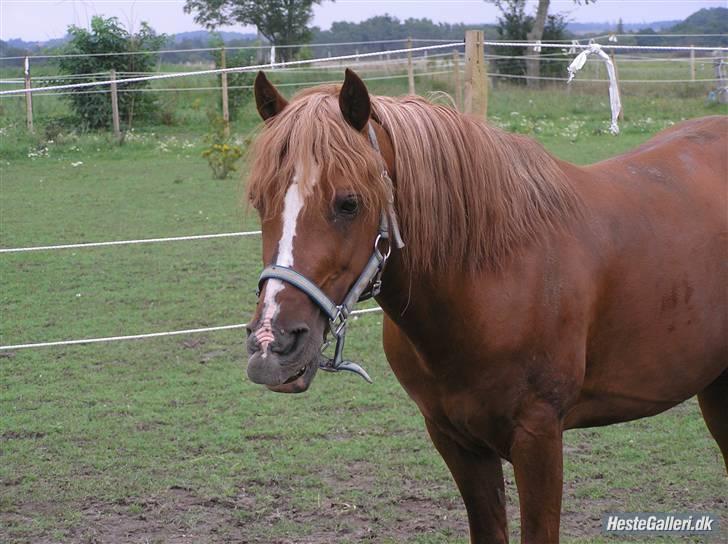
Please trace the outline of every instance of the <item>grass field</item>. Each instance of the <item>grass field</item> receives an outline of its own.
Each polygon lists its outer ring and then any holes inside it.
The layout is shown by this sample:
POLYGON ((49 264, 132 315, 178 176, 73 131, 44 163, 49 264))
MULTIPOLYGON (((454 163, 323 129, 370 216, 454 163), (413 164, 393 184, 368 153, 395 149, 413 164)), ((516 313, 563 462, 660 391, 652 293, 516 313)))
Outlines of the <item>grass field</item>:
MULTIPOLYGON (((275 395, 246 381, 243 331, 99 345, 0 352, 0 542, 174 542, 327 543, 350 542, 466 543, 467 531, 464 509, 447 469, 426 436, 422 419, 393 376, 380 349, 381 314, 355 320, 347 341, 348 356, 363 362, 375 380, 372 386, 350 375, 319 375, 310 392, 300 396, 275 395)), ((221 232, 257 228, 257 218, 244 212, 238 180, 214 181, 201 155, 202 124, 139 128, 118 148, 103 134, 65 134, 51 142, 25 135, 5 108, 0 146, 0 247, 221 232)), ((260 266, 259 239, 252 238, 0 256, 1 344, 158 331, 243 322, 253 309, 255 280, 260 266)), ((599 535, 600 516, 607 511, 708 511, 720 515, 726 541, 728 485, 721 457, 692 400, 658 417, 614 426, 566 433, 562 535, 567 543, 593 544, 619 541, 599 535)), ((684 118, 727 112, 702 100, 648 95, 629 98, 620 137, 607 135, 607 94, 585 94, 498 87, 490 99, 491 120, 511 130, 533 134, 558 156, 581 164, 600 160, 635 146, 666 125, 684 118)), ((518 510, 512 471, 506 466, 510 526, 514 540, 518 534, 518 510)), ((374 93, 399 93, 405 81, 371 82, 374 93)), ((243 137, 256 124, 249 106, 234 128, 243 137)), ((684 542, 693 540, 662 537, 631 542, 684 542)))

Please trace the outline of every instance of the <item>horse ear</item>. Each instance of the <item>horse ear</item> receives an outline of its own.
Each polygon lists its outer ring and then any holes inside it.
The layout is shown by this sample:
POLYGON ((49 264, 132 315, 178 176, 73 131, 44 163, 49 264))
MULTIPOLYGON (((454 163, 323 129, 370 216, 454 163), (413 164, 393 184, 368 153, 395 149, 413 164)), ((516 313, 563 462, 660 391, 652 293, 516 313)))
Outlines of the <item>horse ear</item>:
POLYGON ((257 109, 263 120, 266 120, 278 114, 286 107, 288 103, 266 77, 263 71, 259 71, 254 82, 254 91, 257 109))
POLYGON ((371 114, 371 105, 368 91, 364 83, 356 73, 347 68, 345 72, 345 79, 339 95, 339 105, 344 118, 355 130, 360 131, 366 126, 371 114))

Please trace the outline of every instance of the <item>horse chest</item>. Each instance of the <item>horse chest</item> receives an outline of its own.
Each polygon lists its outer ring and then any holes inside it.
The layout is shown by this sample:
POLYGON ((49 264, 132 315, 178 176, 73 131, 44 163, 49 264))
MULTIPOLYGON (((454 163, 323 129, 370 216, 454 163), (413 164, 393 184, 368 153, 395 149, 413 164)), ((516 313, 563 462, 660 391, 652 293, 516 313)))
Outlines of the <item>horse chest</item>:
POLYGON ((427 421, 466 447, 477 448, 486 446, 500 452, 506 459, 509 455, 509 447, 514 419, 520 399, 521 386, 512 386, 522 380, 508 380, 503 377, 497 378, 497 374, 483 374, 467 378, 454 367, 452 372, 432 372, 432 366, 405 341, 393 347, 391 340, 386 349, 390 365, 401 384, 427 421))

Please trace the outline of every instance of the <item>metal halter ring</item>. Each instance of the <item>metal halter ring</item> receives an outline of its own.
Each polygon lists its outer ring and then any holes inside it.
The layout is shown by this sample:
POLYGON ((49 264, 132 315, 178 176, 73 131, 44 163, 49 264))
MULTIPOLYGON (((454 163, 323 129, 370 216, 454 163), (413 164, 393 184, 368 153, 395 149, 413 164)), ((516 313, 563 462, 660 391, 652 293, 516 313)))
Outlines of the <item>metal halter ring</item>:
POLYGON ((388 237, 383 237, 381 233, 377 235, 374 244, 374 250, 377 255, 382 261, 382 263, 386 262, 390 255, 392 250, 392 245, 388 237), (379 243, 384 239, 387 243, 387 248, 386 255, 382 253, 379 248, 379 243))

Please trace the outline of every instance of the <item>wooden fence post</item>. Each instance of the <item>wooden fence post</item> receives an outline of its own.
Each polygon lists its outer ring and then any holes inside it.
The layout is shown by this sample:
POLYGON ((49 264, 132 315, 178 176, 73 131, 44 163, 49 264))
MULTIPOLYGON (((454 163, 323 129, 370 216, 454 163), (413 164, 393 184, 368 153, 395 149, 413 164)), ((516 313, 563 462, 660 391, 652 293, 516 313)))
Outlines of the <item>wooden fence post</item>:
POLYGON ((695 56, 694 44, 693 46, 691 43, 690 56, 690 71, 691 81, 695 81, 696 77, 695 56))
POLYGON ((110 77, 111 83, 110 88, 112 111, 112 117, 114 137, 118 143, 121 141, 120 119, 119 114, 118 99, 116 79, 116 72, 113 68, 110 73, 110 77))
POLYGON ((464 109, 465 113, 469 113, 481 116, 487 116, 488 96, 487 74, 484 57, 484 32, 480 30, 466 31, 465 50, 465 84, 464 109))
POLYGON ((462 86, 459 62, 459 51, 455 50, 453 52, 453 64, 455 92, 455 101, 458 111, 462 111, 463 106, 462 102, 463 98, 462 93, 462 86))
MULTIPOLYGON (((224 126, 224 134, 226 138, 229 137, 230 132, 229 123, 229 112, 228 89, 227 73, 222 71, 221 76, 222 98, 222 114, 224 126)), ((225 70, 226 67, 226 55, 225 48, 221 47, 221 60, 220 67, 225 70)))
POLYGON ((408 51, 407 55, 408 61, 408 91, 410 95, 414 95, 416 91, 415 90, 415 86, 413 66, 412 51, 412 38, 408 38, 407 43, 407 47, 408 51))
POLYGON ((26 55, 24 63, 24 84, 26 91, 26 111, 27 127, 28 131, 32 133, 34 132, 33 117, 32 94, 31 89, 32 87, 31 82, 29 58, 26 55))

